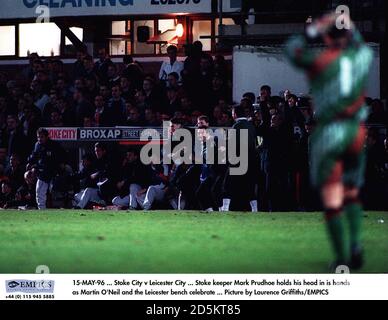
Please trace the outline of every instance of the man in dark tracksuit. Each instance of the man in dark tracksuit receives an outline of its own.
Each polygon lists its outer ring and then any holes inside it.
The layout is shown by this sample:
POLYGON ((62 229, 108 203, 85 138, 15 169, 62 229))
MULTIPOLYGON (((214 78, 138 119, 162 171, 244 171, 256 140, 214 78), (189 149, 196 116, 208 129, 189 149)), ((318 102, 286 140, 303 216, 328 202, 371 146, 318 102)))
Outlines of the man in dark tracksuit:
MULTIPOLYGON (((248 119, 244 117, 244 109, 239 105, 234 106, 232 114, 235 121, 233 128, 236 132, 235 136, 229 137, 229 139, 236 139, 236 143, 237 155, 239 155, 241 161, 247 161, 247 173, 240 175, 231 175, 231 169, 238 166, 230 164, 224 182, 224 194, 223 205, 221 211, 229 211, 231 200, 249 200, 252 212, 258 212, 258 206, 255 194, 255 189, 257 174, 257 158, 256 151, 257 139, 256 130, 252 123, 248 121, 248 119), (242 143, 247 143, 248 154, 241 154, 242 148, 240 138, 242 130, 247 130, 248 137, 248 141, 242 141, 242 143)), ((230 160, 230 154, 228 151, 228 160, 230 160)))
POLYGON ((46 209, 47 205, 47 193, 51 182, 58 172, 60 167, 64 164, 65 153, 61 146, 56 142, 50 139, 48 131, 46 129, 40 128, 37 132, 37 142, 33 152, 29 158, 29 164, 36 168, 38 178, 36 186, 36 197, 38 209, 41 210, 46 209))

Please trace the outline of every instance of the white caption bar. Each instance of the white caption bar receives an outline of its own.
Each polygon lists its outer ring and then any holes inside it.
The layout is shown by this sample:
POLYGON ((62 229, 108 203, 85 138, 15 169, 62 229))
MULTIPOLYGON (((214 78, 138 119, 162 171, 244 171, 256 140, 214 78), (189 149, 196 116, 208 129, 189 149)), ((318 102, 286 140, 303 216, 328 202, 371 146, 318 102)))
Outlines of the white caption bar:
POLYGON ((169 275, 165 274, 133 275, 95 275, 31 274, 23 275, 0 275, 0 300, 32 300, 36 299, 73 300, 388 300, 388 275, 363 275, 341 274, 307 275, 218 275, 169 275))

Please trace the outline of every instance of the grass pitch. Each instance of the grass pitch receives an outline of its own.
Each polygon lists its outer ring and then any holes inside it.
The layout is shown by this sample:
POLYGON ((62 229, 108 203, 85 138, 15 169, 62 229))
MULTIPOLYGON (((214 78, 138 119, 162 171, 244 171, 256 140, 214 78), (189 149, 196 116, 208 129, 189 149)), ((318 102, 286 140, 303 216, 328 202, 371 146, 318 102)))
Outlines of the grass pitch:
MULTIPOLYGON (((39 265, 47 265, 52 273, 326 273, 332 257, 324 226, 322 215, 317 213, 271 213, 253 214, 249 213, 209 214, 194 212, 176 212, 172 211, 138 212, 54 210, 42 212, 34 211, 8 211, 0 211, 0 273, 35 273, 35 268, 39 265)), ((366 264, 361 272, 374 273, 388 273, 388 213, 376 213, 365 214, 363 235, 366 254, 366 264)))

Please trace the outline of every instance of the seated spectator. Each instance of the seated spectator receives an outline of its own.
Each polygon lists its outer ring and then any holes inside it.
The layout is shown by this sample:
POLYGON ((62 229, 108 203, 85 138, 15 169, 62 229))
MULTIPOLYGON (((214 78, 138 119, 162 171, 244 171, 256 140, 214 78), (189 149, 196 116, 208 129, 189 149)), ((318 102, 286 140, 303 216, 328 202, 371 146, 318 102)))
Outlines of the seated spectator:
POLYGON ((137 194, 137 201, 141 207, 145 210, 151 210, 154 206, 155 202, 162 202, 165 198, 167 188, 169 173, 169 166, 161 164, 159 165, 152 164, 151 167, 152 171, 151 175, 150 186, 141 190, 137 194))
POLYGON ((93 106, 86 98, 85 89, 76 89, 75 93, 74 94, 75 110, 75 114, 76 122, 77 126, 81 127, 83 126, 84 118, 87 117, 93 117, 94 115, 94 110, 93 106))
POLYGON ((168 88, 167 91, 167 96, 168 102, 167 109, 164 111, 166 112, 171 115, 172 115, 177 111, 181 109, 180 101, 178 98, 178 93, 177 89, 173 88, 168 88))
POLYGON ((51 127, 64 127, 64 122, 63 124, 62 118, 60 113, 57 109, 53 109, 51 113, 50 121, 48 125, 51 127))
POLYGON ((9 208, 11 207, 14 200, 15 195, 14 192, 11 182, 5 181, 4 180, 1 184, 0 204, 0 208, 5 209, 9 208))
POLYGON ((107 152, 107 148, 104 144, 100 143, 96 143, 94 149, 96 158, 94 166, 93 164, 94 171, 90 176, 92 186, 85 189, 79 197, 74 200, 79 200, 77 206, 83 209, 87 207, 90 202, 105 205, 109 202, 111 195, 115 193, 115 188, 117 177, 117 172, 118 168, 113 161, 109 156, 107 152))
POLYGON ((103 98, 101 95, 97 95, 94 100, 95 108, 94 122, 97 127, 107 127, 114 126, 114 119, 112 119, 110 114, 109 111, 106 106, 103 98))
POLYGON ((126 152, 126 156, 123 162, 123 167, 122 167, 120 180, 117 184, 117 189, 119 190, 120 194, 112 200, 112 204, 121 208, 128 208, 131 210, 136 210, 138 207, 138 202, 137 200, 139 191, 146 189, 150 184, 151 173, 150 166, 147 166, 141 163, 138 151, 134 150, 129 150, 126 152))
POLYGON ((24 179, 24 172, 21 161, 20 156, 16 154, 12 154, 9 161, 9 165, 6 169, 5 172, 5 176, 7 176, 9 180, 13 187, 13 190, 17 190, 23 183, 24 179))
POLYGON ((117 66, 114 64, 109 64, 107 74, 108 78, 108 82, 107 83, 108 87, 112 89, 115 86, 120 86, 120 76, 118 73, 117 66))
POLYGON ((12 204, 12 207, 18 208, 19 207, 24 207, 28 209, 34 209, 37 207, 36 198, 36 186, 37 178, 33 171, 27 171, 24 175, 24 181, 22 185, 18 188, 15 196, 15 200, 12 204))
POLYGON ((126 105, 126 110, 127 110, 126 114, 126 118, 125 125, 129 126, 138 127, 142 126, 144 123, 144 121, 143 121, 140 113, 137 107, 134 107, 131 102, 127 102, 126 105))
POLYGON ((64 127, 73 127, 76 125, 75 122, 75 113, 73 108, 71 107, 66 99, 62 97, 58 97, 56 105, 56 109, 59 113, 64 127))
POLYGON ((156 115, 152 110, 151 108, 146 108, 144 114, 144 125, 147 127, 156 127, 161 125, 161 123, 157 121, 156 116, 156 115))
POLYGON ((93 189, 97 189, 97 185, 96 180, 92 178, 93 173, 95 173, 95 163, 94 158, 91 154, 86 154, 82 157, 81 168, 73 177, 74 180, 77 186, 76 188, 77 192, 74 196, 73 207, 84 208, 87 204, 81 202, 82 198, 84 202, 90 200, 85 197, 85 191, 89 188, 93 189))
POLYGON ((89 55, 86 55, 83 59, 83 63, 84 71, 82 75, 85 78, 89 77, 93 77, 97 80, 97 76, 95 72, 94 65, 93 57, 89 55))
POLYGON ((106 104, 110 100, 112 96, 111 95, 111 91, 107 85, 102 84, 101 86, 100 84, 100 88, 99 95, 102 96, 106 104))
POLYGON ((125 115, 126 111, 126 104, 125 100, 121 97, 121 91, 120 86, 116 85, 115 84, 112 88, 112 97, 109 101, 107 105, 107 109, 108 109, 113 122, 113 125, 119 125, 124 122, 123 121, 123 116, 125 115))
POLYGON ((97 79, 93 76, 89 76, 85 78, 85 85, 86 93, 86 97, 89 101, 93 101, 95 97, 99 94, 99 89, 97 85, 97 79))
POLYGON ((134 98, 136 90, 136 88, 135 86, 127 76, 121 76, 120 83, 121 95, 124 100, 129 101, 127 100, 131 100, 134 98))

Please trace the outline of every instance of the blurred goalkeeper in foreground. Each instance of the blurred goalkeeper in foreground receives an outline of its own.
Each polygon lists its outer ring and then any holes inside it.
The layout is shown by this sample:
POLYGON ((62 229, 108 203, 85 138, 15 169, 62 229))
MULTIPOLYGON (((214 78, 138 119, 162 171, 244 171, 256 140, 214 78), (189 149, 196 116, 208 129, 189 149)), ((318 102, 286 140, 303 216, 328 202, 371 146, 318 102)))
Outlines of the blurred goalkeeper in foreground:
POLYGON ((307 27, 305 38, 301 36, 290 39, 287 45, 286 54, 293 64, 305 70, 309 79, 314 100, 317 125, 311 138, 310 158, 311 164, 311 178, 314 186, 320 188, 322 201, 324 208, 328 232, 335 252, 336 260, 333 269, 340 265, 346 265, 355 270, 360 269, 363 264, 363 252, 361 244, 361 222, 363 215, 362 207, 359 198, 359 190, 363 182, 365 162, 363 148, 366 131, 362 124, 368 115, 364 104, 364 92, 372 59, 372 51, 367 47, 362 38, 347 15, 337 15, 333 14, 325 16, 307 27), (348 218, 350 229, 350 248, 346 245, 343 218, 344 214, 348 218), (316 51, 307 47, 309 43, 317 43, 320 39, 326 45, 323 51, 316 51), (340 21, 344 22, 340 27, 336 27, 340 21))

